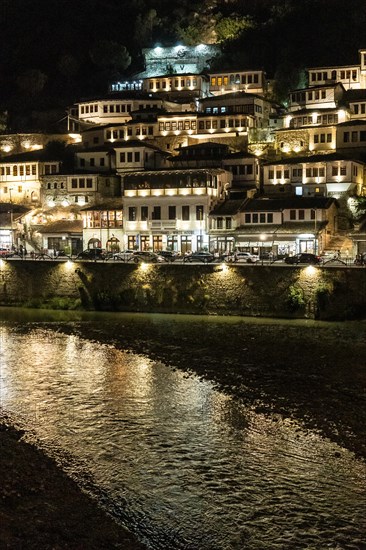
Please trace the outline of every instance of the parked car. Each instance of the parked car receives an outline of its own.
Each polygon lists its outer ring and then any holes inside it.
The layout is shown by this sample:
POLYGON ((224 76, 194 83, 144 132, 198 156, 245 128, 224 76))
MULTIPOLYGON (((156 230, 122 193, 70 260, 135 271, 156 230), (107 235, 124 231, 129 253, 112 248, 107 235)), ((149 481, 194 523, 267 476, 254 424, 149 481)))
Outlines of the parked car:
POLYGON ((178 255, 176 252, 172 251, 164 250, 158 252, 158 254, 163 257, 166 262, 174 262, 176 259, 178 255))
POLYGON ((125 251, 110 253, 107 258, 108 260, 111 259, 117 261, 127 262, 131 262, 134 258, 134 250, 123 250, 125 251))
POLYGON ((298 253, 297 255, 291 256, 285 258, 285 263, 290 264, 298 264, 302 263, 309 264, 313 265, 320 264, 322 261, 321 257, 311 253, 298 253))
POLYGON ((76 260, 95 260, 93 261, 101 260, 105 260, 106 258, 106 251, 100 248, 91 248, 85 250, 81 252, 76 256, 76 260))
POLYGON ((136 263, 144 262, 149 263, 158 263, 165 262, 164 258, 161 256, 153 252, 147 251, 137 251, 133 253, 133 257, 131 261, 135 262, 136 263))
POLYGON ((0 257, 5 258, 11 257, 13 256, 13 252, 10 250, 6 248, 0 248, 0 257))
POLYGON ((215 259, 215 255, 209 252, 194 252, 189 254, 188 254, 183 257, 183 261, 184 263, 189 262, 196 262, 209 263, 213 262, 215 259))
POLYGON ((259 261, 259 256, 248 252, 235 252, 230 258, 228 261, 238 262, 251 263, 255 263, 259 261))

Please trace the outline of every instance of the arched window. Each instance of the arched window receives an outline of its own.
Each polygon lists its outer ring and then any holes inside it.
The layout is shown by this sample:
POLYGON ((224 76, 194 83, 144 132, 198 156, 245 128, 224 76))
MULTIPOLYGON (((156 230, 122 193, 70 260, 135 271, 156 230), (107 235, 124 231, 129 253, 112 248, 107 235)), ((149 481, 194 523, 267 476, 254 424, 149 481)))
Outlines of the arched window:
POLYGON ((119 252, 120 250, 119 239, 117 238, 113 235, 107 242, 106 245, 107 251, 112 252, 119 252))
POLYGON ((88 249, 99 248, 101 248, 101 241, 99 239, 95 238, 90 238, 88 242, 88 249))

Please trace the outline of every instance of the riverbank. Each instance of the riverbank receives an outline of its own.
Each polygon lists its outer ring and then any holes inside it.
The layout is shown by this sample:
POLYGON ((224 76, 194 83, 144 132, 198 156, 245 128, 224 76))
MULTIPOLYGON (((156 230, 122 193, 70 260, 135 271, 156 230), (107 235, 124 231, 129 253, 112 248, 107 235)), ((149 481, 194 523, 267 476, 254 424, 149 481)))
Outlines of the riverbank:
POLYGON ((118 524, 101 510, 93 500, 79 490, 76 484, 50 459, 34 446, 22 440, 23 433, 12 426, 7 418, 0 414, 0 534, 1 548, 12 550, 108 550, 112 549, 135 550, 143 550, 143 546, 136 541, 131 533, 118 524))

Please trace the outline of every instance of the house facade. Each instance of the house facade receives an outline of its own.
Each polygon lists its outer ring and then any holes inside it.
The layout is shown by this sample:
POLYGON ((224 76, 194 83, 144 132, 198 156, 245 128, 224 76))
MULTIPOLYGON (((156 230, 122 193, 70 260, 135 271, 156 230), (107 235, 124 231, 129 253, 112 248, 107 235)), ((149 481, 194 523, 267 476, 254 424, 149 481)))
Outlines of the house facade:
POLYGON ((168 248, 182 253, 208 248, 208 214, 216 203, 223 200, 227 189, 231 183, 231 172, 216 168, 198 169, 188 169, 136 172, 122 175, 124 217, 125 247, 131 249, 137 248, 143 250, 150 249, 157 251, 168 248))
POLYGON ((332 236, 336 233, 338 206, 336 200, 323 197, 315 198, 295 198, 267 199, 263 198, 239 200, 229 200, 217 206, 210 214, 210 248, 221 252, 237 250, 250 252, 261 257, 270 253, 275 257, 281 257, 295 254, 299 252, 307 252, 319 254, 326 248, 332 236))

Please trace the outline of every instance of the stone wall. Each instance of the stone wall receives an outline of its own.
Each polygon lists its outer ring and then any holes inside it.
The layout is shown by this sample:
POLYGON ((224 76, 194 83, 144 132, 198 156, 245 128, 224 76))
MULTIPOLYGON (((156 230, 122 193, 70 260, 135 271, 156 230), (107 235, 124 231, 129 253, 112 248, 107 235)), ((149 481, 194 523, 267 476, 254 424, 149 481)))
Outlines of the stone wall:
POLYGON ((366 318, 366 269, 361 267, 340 268, 334 267, 302 267, 282 265, 185 265, 177 264, 147 265, 145 269, 141 265, 119 263, 0 260, 0 305, 9 306, 48 307, 56 309, 66 309, 81 308, 95 310, 205 314, 280 317, 289 317, 330 319, 366 318))

